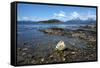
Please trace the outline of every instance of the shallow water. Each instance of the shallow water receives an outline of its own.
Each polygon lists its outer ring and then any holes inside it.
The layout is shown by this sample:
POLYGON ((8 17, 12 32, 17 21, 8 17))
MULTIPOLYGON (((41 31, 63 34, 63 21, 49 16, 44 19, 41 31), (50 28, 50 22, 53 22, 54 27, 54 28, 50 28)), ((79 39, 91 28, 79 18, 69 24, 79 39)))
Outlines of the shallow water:
POLYGON ((70 25, 60 24, 56 25, 58 24, 53 25, 49 24, 50 25, 44 24, 45 25, 41 24, 32 24, 34 25, 30 24, 26 24, 28 25, 23 24, 22 26, 22 24, 18 24, 17 27, 18 28, 17 31, 17 41, 18 39, 17 45, 18 43, 17 47, 26 46, 30 46, 32 49, 32 53, 34 53, 34 55, 38 55, 45 56, 49 53, 52 52, 52 51, 55 47, 57 43, 61 40, 63 40, 65 42, 66 46, 71 48, 71 47, 75 46, 73 47, 81 48, 79 49, 85 48, 86 42, 83 40, 79 40, 81 39, 74 37, 76 38, 72 37, 64 36, 51 35, 45 34, 39 31, 39 29, 52 28, 52 27, 70 29, 75 29, 79 28, 80 25, 76 26, 78 25, 70 25), (24 46, 24 43, 28 43, 26 44, 24 46))

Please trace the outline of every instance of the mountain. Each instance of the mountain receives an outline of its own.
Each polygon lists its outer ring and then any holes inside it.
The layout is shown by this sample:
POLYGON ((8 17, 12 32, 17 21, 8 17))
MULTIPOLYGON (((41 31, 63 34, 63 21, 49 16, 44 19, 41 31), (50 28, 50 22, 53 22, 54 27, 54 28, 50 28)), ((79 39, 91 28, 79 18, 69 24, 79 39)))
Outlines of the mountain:
POLYGON ((37 22, 35 21, 18 21, 18 24, 37 24, 37 22))
POLYGON ((56 19, 49 19, 51 20, 40 21, 37 23, 42 23, 53 24, 58 24, 65 23, 61 21, 56 19))
POLYGON ((53 19, 41 21, 36 22, 38 21, 18 21, 18 24, 95 24, 96 22, 96 20, 92 19, 90 19, 90 18, 86 20, 82 20, 78 18, 76 19, 72 19, 65 22, 61 21, 57 19, 53 19))
POLYGON ((89 24, 96 23, 96 20, 90 19, 85 20, 77 19, 71 19, 73 20, 69 20, 64 23, 69 24, 89 24))

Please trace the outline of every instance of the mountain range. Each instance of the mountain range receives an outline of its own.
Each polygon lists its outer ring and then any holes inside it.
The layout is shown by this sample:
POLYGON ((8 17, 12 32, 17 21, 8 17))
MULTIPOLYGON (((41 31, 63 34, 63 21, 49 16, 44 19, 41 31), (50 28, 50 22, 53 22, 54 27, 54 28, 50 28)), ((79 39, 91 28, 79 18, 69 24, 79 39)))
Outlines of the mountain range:
POLYGON ((36 23, 41 24, 89 24, 96 23, 96 20, 91 19, 83 20, 82 20, 78 18, 79 19, 72 19, 64 22, 57 19, 53 19, 41 21, 36 22, 38 21, 18 21, 18 24, 38 24, 36 23))

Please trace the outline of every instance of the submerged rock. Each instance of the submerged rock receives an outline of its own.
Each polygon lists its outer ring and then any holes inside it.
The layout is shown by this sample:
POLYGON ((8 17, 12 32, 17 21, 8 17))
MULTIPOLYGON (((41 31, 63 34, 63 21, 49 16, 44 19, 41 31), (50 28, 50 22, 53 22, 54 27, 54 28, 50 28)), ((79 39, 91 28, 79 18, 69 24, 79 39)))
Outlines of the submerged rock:
POLYGON ((66 49, 66 45, 65 45, 64 41, 61 40, 61 42, 60 40, 56 46, 56 50, 61 50, 59 51, 66 49))

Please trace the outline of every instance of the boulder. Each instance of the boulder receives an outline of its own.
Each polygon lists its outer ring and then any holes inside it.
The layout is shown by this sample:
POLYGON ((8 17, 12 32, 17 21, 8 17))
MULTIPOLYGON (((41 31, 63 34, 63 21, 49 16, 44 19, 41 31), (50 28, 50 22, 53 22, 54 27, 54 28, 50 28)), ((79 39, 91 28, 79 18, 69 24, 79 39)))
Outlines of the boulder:
POLYGON ((59 51, 64 50, 66 49, 66 45, 65 45, 64 41, 61 40, 61 42, 60 40, 56 46, 56 50, 61 50, 59 51))

